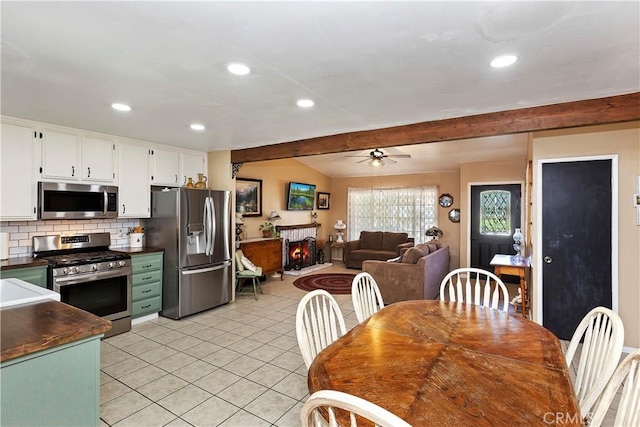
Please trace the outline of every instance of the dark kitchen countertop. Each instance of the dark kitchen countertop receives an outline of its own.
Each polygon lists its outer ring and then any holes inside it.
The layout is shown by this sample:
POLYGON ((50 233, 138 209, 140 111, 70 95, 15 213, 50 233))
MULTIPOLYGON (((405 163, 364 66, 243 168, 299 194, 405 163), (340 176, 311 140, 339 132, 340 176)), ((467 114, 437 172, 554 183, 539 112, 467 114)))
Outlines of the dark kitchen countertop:
POLYGON ((93 336, 102 334, 111 329, 111 322, 72 306, 52 300, 37 302, 12 306, 0 309, 0 363, 13 359, 93 336))
POLYGON ((0 262, 0 270, 7 270, 19 268, 33 267, 42 266, 47 266, 48 264, 46 260, 35 258, 28 256, 21 257, 9 258, 8 260, 4 260, 0 262))
POLYGON ((164 252, 164 248, 146 246, 144 247, 138 247, 134 248, 130 247, 120 247, 110 248, 110 250, 121 252, 124 252, 130 255, 142 254, 149 253, 164 252))

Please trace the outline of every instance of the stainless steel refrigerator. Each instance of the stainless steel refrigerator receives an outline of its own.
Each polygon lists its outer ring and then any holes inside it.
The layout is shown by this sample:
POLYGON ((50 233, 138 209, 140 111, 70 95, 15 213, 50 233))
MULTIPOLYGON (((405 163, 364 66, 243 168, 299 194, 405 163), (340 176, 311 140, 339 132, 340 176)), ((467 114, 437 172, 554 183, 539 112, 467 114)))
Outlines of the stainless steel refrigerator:
POLYGON ((161 316, 177 319, 230 302, 232 279, 232 269, 231 196, 230 192, 200 189, 175 188, 152 191, 152 214, 146 224, 147 245, 164 248, 162 303, 161 316))

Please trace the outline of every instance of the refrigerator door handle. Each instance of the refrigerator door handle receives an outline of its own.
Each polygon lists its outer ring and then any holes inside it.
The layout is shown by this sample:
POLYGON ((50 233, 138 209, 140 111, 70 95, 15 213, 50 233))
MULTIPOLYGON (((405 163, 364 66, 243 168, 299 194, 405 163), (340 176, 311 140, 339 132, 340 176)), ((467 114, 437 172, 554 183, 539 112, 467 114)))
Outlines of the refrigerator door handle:
POLYGON ((210 247, 210 251, 209 255, 213 255, 214 245, 215 240, 216 242, 216 214, 213 200, 212 196, 208 198, 209 210, 209 220, 210 242, 211 242, 210 247))
POLYGON ((204 273, 218 270, 226 268, 230 266, 232 264, 229 262, 225 262, 225 263, 212 267, 194 270, 184 270, 180 273, 183 275, 190 275, 204 273))
POLYGON ((209 247, 210 243, 209 240, 208 219, 207 221, 208 215, 208 207, 207 198, 205 198, 205 202, 203 208, 203 220, 205 248, 205 255, 209 256, 209 247))

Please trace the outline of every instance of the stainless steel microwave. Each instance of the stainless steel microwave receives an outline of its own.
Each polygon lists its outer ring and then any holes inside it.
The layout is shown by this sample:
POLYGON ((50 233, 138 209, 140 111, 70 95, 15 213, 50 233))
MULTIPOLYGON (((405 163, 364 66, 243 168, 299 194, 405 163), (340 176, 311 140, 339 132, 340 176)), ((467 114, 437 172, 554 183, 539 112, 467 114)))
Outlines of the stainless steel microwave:
POLYGON ((117 210, 118 202, 118 187, 86 184, 38 182, 38 219, 82 219, 105 218, 116 218, 118 214, 117 210))

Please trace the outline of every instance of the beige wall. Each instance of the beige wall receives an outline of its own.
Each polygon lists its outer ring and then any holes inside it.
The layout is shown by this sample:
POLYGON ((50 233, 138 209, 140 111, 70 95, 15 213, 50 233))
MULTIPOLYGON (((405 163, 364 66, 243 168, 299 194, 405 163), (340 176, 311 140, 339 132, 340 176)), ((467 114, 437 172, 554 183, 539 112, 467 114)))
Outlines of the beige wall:
MULTIPOLYGON (((472 163, 462 164, 460 168, 460 182, 459 191, 460 197, 458 206, 461 210, 460 233, 460 239, 459 243, 460 251, 460 265, 464 267, 469 266, 470 254, 469 242, 470 240, 470 186, 473 185, 510 183, 524 185, 526 172, 526 159, 516 161, 485 162, 481 163, 472 163)), ((522 210, 523 216, 520 224, 525 224, 524 209, 522 210)), ((525 227, 522 227, 524 233, 525 227)))
MULTIPOLYGON (((207 183, 210 188, 216 190, 228 190, 234 193, 232 197, 235 197, 234 186, 234 181, 232 177, 231 160, 231 152, 228 150, 224 151, 208 152, 208 179, 207 183)), ((235 207, 235 199, 233 204, 235 207)))
MULTIPOLYGON (((277 211, 282 219, 275 222, 276 225, 308 224, 312 222, 311 211, 286 211, 286 186, 291 181, 307 183, 316 185, 316 191, 325 192, 330 192, 330 178, 309 167, 293 159, 246 163, 242 167, 236 176, 243 178, 262 179, 262 217, 245 217, 245 229, 247 238, 262 237, 258 227, 264 221, 271 211, 277 211)), ((318 231, 319 238, 327 238, 332 225, 330 221, 330 210, 313 210, 318 213, 317 222, 321 225, 318 231)), ((333 204, 334 198, 332 193, 330 203, 333 204)))
MULTIPOLYGON (((618 313, 621 317, 625 326, 625 346, 636 348, 640 347, 640 226, 636 225, 635 218, 636 213, 632 205, 632 198, 636 190, 636 177, 640 175, 640 122, 623 124, 539 133, 534 135, 533 147, 534 173, 534 184, 538 181, 535 175, 537 162, 542 159, 596 155, 618 155, 618 216, 617 220, 618 230, 618 313)), ((532 231, 536 237, 537 215, 534 208, 532 231)), ((534 268, 533 273, 533 284, 537 283, 538 277, 534 268)), ((534 185, 533 197, 536 204, 538 194, 534 185)), ((534 255, 539 246, 534 239, 534 255)), ((536 295, 532 295, 535 302, 536 295)))

